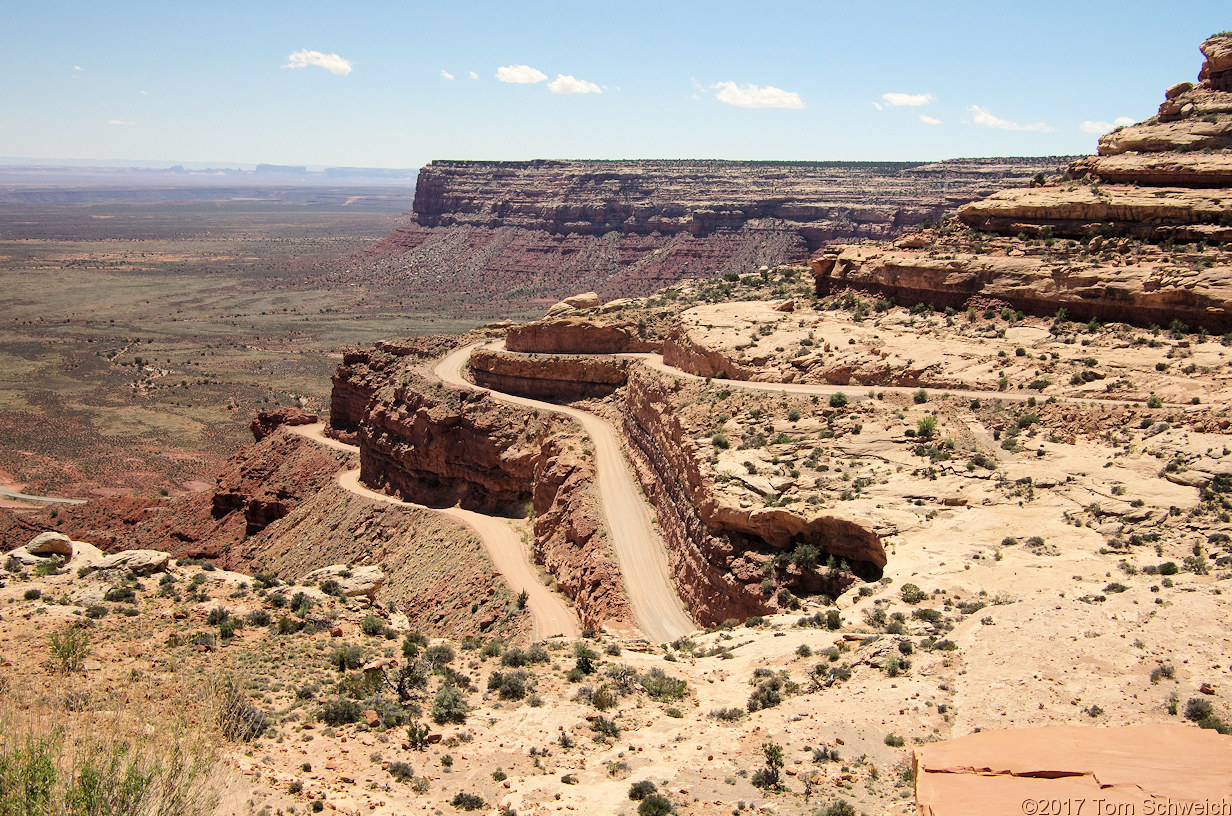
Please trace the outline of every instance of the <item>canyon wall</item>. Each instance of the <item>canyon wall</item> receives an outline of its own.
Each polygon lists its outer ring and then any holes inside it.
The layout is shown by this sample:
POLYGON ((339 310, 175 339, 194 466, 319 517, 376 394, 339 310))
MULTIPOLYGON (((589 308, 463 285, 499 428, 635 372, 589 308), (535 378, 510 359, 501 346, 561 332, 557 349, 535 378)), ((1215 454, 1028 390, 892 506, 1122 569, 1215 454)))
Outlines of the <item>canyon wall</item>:
POLYGON ((605 298, 647 294, 684 278, 738 272, 800 258, 830 242, 863 238, 887 239, 909 228, 952 214, 956 207, 1007 185, 1021 184, 1039 172, 1058 172, 1067 158, 964 159, 937 163, 639 161, 434 162, 420 170, 413 212, 409 222, 358 259, 364 278, 413 285, 417 291, 525 303, 552 302, 577 291, 595 291, 605 298))
POLYGON ((732 504, 701 466, 701 456, 688 430, 675 414, 672 395, 676 381, 634 365, 621 405, 621 418, 636 474, 655 510, 678 589, 698 622, 711 625, 730 619, 783 611, 777 600, 777 590, 786 588, 797 595, 825 594, 835 597, 859 580, 880 579, 887 557, 876 533, 856 520, 828 515, 807 518, 781 508, 743 508, 732 504), (792 566, 766 573, 762 567, 800 543, 816 546, 820 552, 847 560, 852 571, 819 571, 792 566), (770 592, 763 588, 763 581, 773 576, 770 592))
POLYGON ((515 518, 533 517, 534 557, 554 576, 558 588, 573 601, 583 626, 596 628, 608 622, 627 623, 631 618, 618 567, 602 535, 602 516, 590 491, 595 479, 594 459, 587 436, 559 416, 504 405, 484 393, 453 389, 433 380, 416 367, 418 359, 386 344, 382 347, 349 353, 335 378, 335 403, 345 409, 330 420, 336 430, 353 437, 360 448, 361 480, 370 487, 383 488, 407 500, 432 506, 459 506, 480 512, 515 518))
MULTIPOLYGON (((613 417, 629 443, 628 452, 638 480, 652 505, 666 546, 675 585, 696 619, 704 625, 782 611, 776 592, 785 588, 798 595, 828 594, 835 597, 859 579, 878 579, 887 559, 876 534, 860 522, 835 515, 801 516, 783 508, 743 508, 732 503, 701 464, 701 455, 673 407, 676 380, 655 374, 634 362, 612 357, 587 357, 585 345, 569 349, 579 354, 550 355, 479 350, 472 354, 471 371, 477 382, 494 379, 511 393, 533 398, 570 376, 575 377, 579 398, 612 395, 613 417), (762 569, 777 556, 801 544, 813 545, 823 554, 845 559, 852 570, 819 571, 787 565, 771 571, 762 569), (762 583, 772 575, 772 589, 767 592, 762 583)), ((548 345, 562 346, 562 337, 554 337, 548 345)), ((550 337, 546 325, 537 337, 550 337)), ((585 340, 584 334, 566 334, 585 340)))

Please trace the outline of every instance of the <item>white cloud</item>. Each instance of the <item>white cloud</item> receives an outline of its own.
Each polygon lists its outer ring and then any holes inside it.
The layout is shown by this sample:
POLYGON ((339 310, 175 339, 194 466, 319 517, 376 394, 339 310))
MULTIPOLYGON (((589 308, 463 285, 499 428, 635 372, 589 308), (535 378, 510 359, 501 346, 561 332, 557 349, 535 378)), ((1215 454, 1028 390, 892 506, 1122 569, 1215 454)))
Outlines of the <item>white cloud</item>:
POLYGON ((310 66, 317 66, 325 69, 336 75, 345 75, 350 73, 352 69, 352 63, 335 53, 327 54, 317 51, 312 51, 304 49, 293 53, 288 57, 289 63, 281 67, 288 68, 304 68, 310 66))
POLYGON ((468 71, 468 79, 475 80, 479 79, 479 75, 473 71, 468 71))
POLYGON ((910 94, 895 92, 889 92, 881 95, 881 99, 891 106, 909 106, 916 107, 925 105, 936 100, 932 94, 910 94))
POLYGON ((443 79, 448 80, 452 80, 455 78, 453 74, 450 73, 444 69, 440 69, 440 75, 443 79))
POLYGON ((123 126, 130 126, 135 124, 135 122, 131 121, 115 119, 109 119, 107 123, 108 125, 123 126))
POLYGON ((1009 120, 1002 119, 977 105, 971 105, 968 109, 973 115, 974 123, 981 126, 1005 130, 1038 132, 1042 133, 1055 132, 1055 128, 1041 122, 1023 125, 1009 120))
POLYGON ((748 84, 738 86, 735 82, 725 81, 712 86, 717 100, 735 106, 749 108, 805 108, 804 104, 798 93, 786 91, 773 86, 759 86, 748 84))
POLYGON ((518 84, 533 84, 547 80, 547 76, 540 71, 527 65, 510 65, 498 67, 495 77, 502 82, 518 84))
POLYGON ((83 70, 82 66, 76 65, 73 68, 74 71, 78 71, 79 72, 83 70))
POLYGON ((919 120, 923 123, 930 125, 938 125, 942 124, 942 120, 927 115, 921 114, 919 120))
POLYGON ((557 94, 596 93, 603 93, 599 86, 591 82, 578 79, 570 75, 559 75, 547 86, 552 93, 557 94))
POLYGON ((1132 125, 1135 121, 1128 117, 1119 117, 1112 122, 1100 121, 1084 121, 1079 125, 1079 129, 1085 133, 1097 135, 1102 135, 1111 131, 1118 127, 1132 125))

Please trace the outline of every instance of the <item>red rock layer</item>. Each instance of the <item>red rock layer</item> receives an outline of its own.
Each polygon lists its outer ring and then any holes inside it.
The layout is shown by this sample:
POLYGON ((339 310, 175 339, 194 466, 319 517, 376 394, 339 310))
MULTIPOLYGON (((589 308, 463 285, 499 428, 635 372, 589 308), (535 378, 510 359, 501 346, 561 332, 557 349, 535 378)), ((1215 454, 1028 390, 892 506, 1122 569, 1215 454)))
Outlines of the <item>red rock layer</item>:
POLYGON ((471 375, 477 384, 500 391, 550 401, 571 401, 586 398, 607 396, 625 383, 627 363, 623 360, 606 357, 590 357, 583 355, 549 355, 523 354, 477 349, 470 356, 471 375))

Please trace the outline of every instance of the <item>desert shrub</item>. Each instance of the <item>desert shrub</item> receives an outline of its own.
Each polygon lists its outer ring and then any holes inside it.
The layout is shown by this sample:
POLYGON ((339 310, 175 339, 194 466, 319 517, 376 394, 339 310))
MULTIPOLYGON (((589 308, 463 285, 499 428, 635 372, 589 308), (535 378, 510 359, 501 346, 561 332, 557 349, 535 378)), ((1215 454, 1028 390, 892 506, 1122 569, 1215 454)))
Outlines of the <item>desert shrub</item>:
POLYGON ((433 704, 429 712, 433 720, 439 725, 450 723, 460 724, 465 722, 466 717, 470 710, 463 693, 455 686, 451 684, 446 684, 441 686, 434 698, 433 704))
POLYGON ((356 722, 360 719, 362 711, 358 702, 347 697, 335 696, 324 703, 318 711, 317 715, 320 720, 328 725, 335 726, 356 722))
POLYGON ((39 599, 42 597, 42 593, 41 589, 35 588, 26 589, 23 595, 24 600, 30 601, 39 599))
POLYGON ((505 673, 495 672, 489 677, 488 686, 489 690, 496 690, 501 700, 522 700, 527 696, 531 675, 521 669, 517 671, 505 673))
POLYGON ((776 706, 782 702, 783 681, 777 676, 761 681, 751 694, 746 704, 747 710, 751 713, 759 710, 776 706))
POLYGON ((1158 565, 1158 574, 1166 576, 1176 575, 1179 571, 1178 565, 1174 562, 1168 561, 1170 562, 1165 562, 1158 565))
POLYGON ((504 651, 501 655, 501 665, 512 668, 518 668, 526 666, 531 662, 528 653, 524 650, 515 646, 504 651))
POLYGON ((831 803, 823 809, 818 811, 817 816, 857 816, 857 812, 854 806, 853 806, 845 800, 840 800, 831 803))
POLYGON ((210 610, 207 616, 207 623, 210 625, 217 625, 222 623, 230 618, 230 612, 224 607, 219 606, 210 610))
POLYGON ((363 649, 357 644, 342 644, 331 653, 329 660, 330 664, 341 673, 351 669, 359 668, 363 663, 363 649))
POLYGON ((234 741, 249 742, 257 738, 265 731, 269 724, 268 716, 260 709, 253 705, 233 678, 228 677, 220 681, 215 689, 216 709, 216 721, 226 738, 234 741))
POLYGON ((836 392, 829 397, 829 403, 832 408, 842 408, 848 404, 848 398, 843 392, 836 392))
POLYGON ((603 716, 596 716, 591 722, 591 729, 601 736, 608 737, 614 739, 620 736, 620 728, 611 720, 603 716))
POLYGON ((484 807, 486 803, 484 799, 479 795, 467 792, 459 792, 450 800, 450 804, 454 807, 463 810, 471 811, 484 807))
POLYGON ((422 751, 426 749, 428 743, 429 729, 426 725, 415 722, 407 725, 407 735, 408 743, 413 750, 422 751))
POLYGON ((65 673, 79 671, 90 652, 89 641, 89 633, 84 629, 73 625, 69 625, 52 632, 49 636, 49 643, 54 664, 59 670, 65 673))
POLYGON ((1214 712, 1211 702, 1203 698, 1194 697, 1187 700, 1184 711, 1184 715, 1189 721, 1198 722, 1212 716, 1214 712))
POLYGON ((688 688, 687 682, 683 680, 669 676, 661 668, 655 667, 639 678, 641 684, 651 698, 658 700, 678 700, 684 697, 688 688))
POLYGON ((709 716, 715 719, 726 722, 732 722, 737 721, 743 717, 745 710, 737 707, 722 707, 713 709, 709 712, 709 716))
POLYGON ((120 585, 108 589, 104 595, 104 600, 111 602, 115 602, 136 603, 136 594, 135 590, 132 586, 124 585, 120 585))
POLYGON ((883 740, 886 745, 892 747, 902 747, 905 745, 905 741, 903 737, 893 734, 887 734, 883 740))
POLYGON ((228 619, 219 624, 219 638, 224 641, 232 639, 235 635, 237 627, 237 621, 228 619))
POLYGON ((1153 684, 1158 682, 1162 679, 1173 679, 1175 675, 1175 668, 1170 664, 1162 664, 1154 668, 1150 673, 1150 680, 1153 684))
POLYGON ((270 614, 264 609, 254 609, 245 616, 245 622, 251 626, 266 626, 270 624, 271 620, 270 614))
POLYGON ((667 816, 676 812, 674 807, 669 799, 661 794, 657 793, 651 793, 641 800, 638 806, 637 811, 638 816, 667 816))
POLYGON ((177 734, 167 743, 144 737, 130 738, 98 733, 68 745, 61 730, 40 736, 17 728, 10 732, 0 748, 0 812, 8 816, 40 816, 57 813, 66 816, 124 816, 130 814, 181 814, 195 816, 212 813, 218 798, 209 784, 214 758, 202 747, 177 734))
POLYGON ((900 590, 900 596, 904 602, 912 605, 920 603, 928 597, 926 592, 922 590, 919 586, 912 583, 905 583, 900 590))
POLYGON ((635 801, 641 801, 658 790, 656 786, 651 780, 643 780, 633 783, 630 787, 628 793, 628 799, 635 801))
POLYGON ((619 698, 614 688, 608 684, 604 684, 591 695, 590 703, 599 711, 605 711, 615 707, 618 703, 619 698))
POLYGON ((412 766, 408 763, 400 761, 395 761, 389 763, 388 771, 395 780, 401 783, 405 783, 411 780, 415 774, 412 766))
POLYGON ((771 742, 762 743, 761 748, 765 764, 753 774, 751 781, 754 786, 766 789, 778 789, 781 784, 781 772, 784 766, 783 747, 771 742))
POLYGON ((423 655, 423 660, 432 667, 432 671, 438 669, 452 662, 456 656, 454 651, 450 646, 443 644, 430 646, 425 649, 423 655))
POLYGON ((276 627, 277 634, 282 635, 286 635, 293 634, 301 630, 305 625, 303 621, 297 620, 284 615, 279 618, 276 627))

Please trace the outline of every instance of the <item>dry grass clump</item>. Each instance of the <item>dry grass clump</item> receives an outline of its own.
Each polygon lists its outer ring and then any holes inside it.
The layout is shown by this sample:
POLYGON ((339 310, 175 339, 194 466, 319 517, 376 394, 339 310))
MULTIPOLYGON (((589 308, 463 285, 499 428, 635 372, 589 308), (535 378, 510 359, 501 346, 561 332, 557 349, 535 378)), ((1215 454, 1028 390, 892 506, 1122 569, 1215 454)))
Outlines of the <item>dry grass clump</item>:
POLYGON ((138 699, 110 700, 96 708, 81 704, 104 696, 70 693, 57 707, 46 694, 12 688, 0 708, 0 815, 11 816, 189 816, 212 813, 217 804, 220 772, 212 734, 190 724, 174 706, 138 699))

